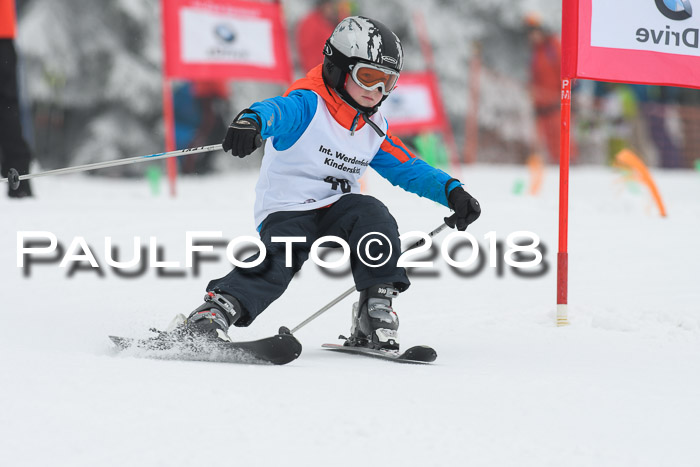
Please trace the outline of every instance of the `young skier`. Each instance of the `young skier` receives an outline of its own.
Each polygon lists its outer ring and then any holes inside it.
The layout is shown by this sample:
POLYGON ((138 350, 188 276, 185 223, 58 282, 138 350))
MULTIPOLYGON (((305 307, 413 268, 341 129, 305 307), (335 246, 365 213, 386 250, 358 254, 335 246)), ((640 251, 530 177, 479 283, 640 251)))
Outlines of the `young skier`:
MULTIPOLYGON (((250 268, 235 268, 227 276, 208 283, 205 303, 190 314, 184 325, 192 330, 227 340, 229 326, 247 326, 275 300, 281 296, 308 256, 312 243, 322 236, 333 235, 344 239, 351 247, 351 268, 360 299, 353 307, 351 335, 346 345, 366 346, 376 349, 399 349, 398 320, 391 301, 410 284, 404 269, 397 266, 400 249, 398 226, 385 205, 373 197, 361 194, 359 180, 367 167, 371 167, 394 185, 447 206, 456 212, 456 228, 463 230, 480 216, 480 204, 462 188, 458 180, 415 157, 397 137, 392 135, 378 108, 395 87, 403 66, 403 51, 399 38, 379 21, 356 16, 341 21, 325 44, 324 61, 291 86, 284 95, 254 103, 235 117, 225 136, 223 148, 239 158, 249 155, 266 139, 264 156, 256 189, 255 222, 268 255, 260 265, 250 268), (370 268, 356 257, 356 246, 363 236, 377 231, 390 240, 392 254, 384 265, 370 268), (285 266, 287 244, 272 237, 304 237, 305 241, 291 243, 292 268, 285 266)), ((370 251, 372 256, 389 257, 389 246, 374 243, 370 251)))

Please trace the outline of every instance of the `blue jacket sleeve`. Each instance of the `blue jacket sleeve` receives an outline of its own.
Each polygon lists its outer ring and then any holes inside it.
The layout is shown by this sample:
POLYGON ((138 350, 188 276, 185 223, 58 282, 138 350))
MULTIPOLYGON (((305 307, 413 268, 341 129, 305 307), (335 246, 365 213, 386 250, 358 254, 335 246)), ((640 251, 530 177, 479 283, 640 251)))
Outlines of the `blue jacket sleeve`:
POLYGON ((398 138, 387 131, 387 135, 379 150, 369 165, 391 183, 419 196, 433 200, 443 205, 448 206, 447 196, 450 191, 461 184, 457 179, 452 181, 446 191, 446 184, 453 177, 441 170, 435 168, 415 156, 398 138))
POLYGON ((280 151, 288 149, 300 138, 313 118, 317 108, 317 95, 311 90, 295 90, 285 97, 279 96, 254 103, 250 107, 255 113, 244 113, 242 117, 254 118, 257 113, 261 126, 261 133, 264 140, 273 136, 273 146, 280 151))

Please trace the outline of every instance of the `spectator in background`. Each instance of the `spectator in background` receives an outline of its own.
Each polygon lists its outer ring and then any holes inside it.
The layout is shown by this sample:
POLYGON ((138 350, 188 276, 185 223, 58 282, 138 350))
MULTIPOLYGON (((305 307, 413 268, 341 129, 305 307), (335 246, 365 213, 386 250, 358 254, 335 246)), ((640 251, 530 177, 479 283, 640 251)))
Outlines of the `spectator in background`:
POLYGON ((530 72, 530 91, 534 108, 536 122, 537 140, 539 148, 547 151, 551 162, 559 161, 561 121, 560 115, 561 97, 560 69, 561 65, 561 48, 558 38, 544 28, 539 17, 534 14, 528 14, 524 20, 532 50, 530 72))
POLYGON ((680 114, 681 123, 682 145, 684 160, 684 166, 689 167, 696 166, 700 171, 700 132, 697 131, 700 126, 700 90, 689 88, 677 88, 679 105, 678 110, 680 114))
MULTIPOLYGON (((16 23, 15 0, 0 0, 0 158, 0 171, 3 178, 7 177, 10 168, 16 169, 20 175, 28 174, 31 155, 28 145, 23 136, 20 118, 17 77, 17 56, 14 44, 14 40, 16 33, 16 23)), ((10 189, 8 193, 9 197, 14 198, 32 197, 32 192, 29 180, 22 180, 17 190, 10 189)))
POLYGON ((647 147, 639 136, 640 117, 639 102, 635 93, 630 85, 619 83, 613 83, 593 81, 596 99, 595 103, 596 107, 595 117, 602 122, 602 127, 605 131, 607 148, 605 162, 610 165, 614 164, 616 156, 622 149, 632 149, 645 160, 649 160, 648 151, 641 149, 647 147))
POLYGON ((338 5, 336 0, 317 0, 315 9, 313 10, 298 23, 296 31, 296 37, 299 60, 304 74, 316 66, 323 58, 323 48, 326 41, 332 34, 339 19, 338 5))
MULTIPOLYGON (((225 82, 215 81, 200 81, 196 82, 183 82, 178 84, 174 91, 174 105, 176 144, 177 149, 193 148, 207 145, 216 144, 221 140, 220 135, 226 131, 227 125, 224 115, 229 115, 228 102, 228 90, 225 82)), ((181 160, 181 172, 185 174, 203 174, 213 171, 212 163, 215 153, 207 153, 184 156, 181 160)))
POLYGON ((659 165, 664 168, 682 168, 690 166, 685 161, 681 150, 682 146, 682 128, 677 128, 677 132, 669 131, 676 120, 672 118, 678 96, 679 88, 659 86, 651 86, 638 85, 631 86, 639 101, 642 114, 645 118, 650 136, 659 153, 659 165))

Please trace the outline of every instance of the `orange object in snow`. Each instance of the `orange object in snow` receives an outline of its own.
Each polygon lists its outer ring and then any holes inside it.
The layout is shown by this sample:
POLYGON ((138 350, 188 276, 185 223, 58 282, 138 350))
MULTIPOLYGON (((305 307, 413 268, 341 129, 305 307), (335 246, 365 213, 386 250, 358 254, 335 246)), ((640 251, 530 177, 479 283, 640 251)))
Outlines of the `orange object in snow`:
POLYGON ((531 195, 538 195, 543 181, 544 175, 544 164, 542 158, 539 154, 535 153, 528 158, 527 163, 529 169, 531 182, 530 189, 529 191, 531 195))
POLYGON ((623 167, 633 170, 639 180, 643 182, 649 189, 658 207, 662 217, 666 217, 666 211, 659 191, 648 169, 641 159, 633 152, 628 149, 623 149, 616 155, 615 159, 616 163, 623 167))

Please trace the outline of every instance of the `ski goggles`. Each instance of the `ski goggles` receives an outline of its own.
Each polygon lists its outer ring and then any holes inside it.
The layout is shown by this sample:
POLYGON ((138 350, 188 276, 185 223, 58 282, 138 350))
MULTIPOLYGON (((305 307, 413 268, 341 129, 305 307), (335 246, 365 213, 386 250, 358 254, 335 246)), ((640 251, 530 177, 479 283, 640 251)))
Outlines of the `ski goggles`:
POLYGON ((358 63, 351 67, 351 77, 356 84, 367 91, 372 91, 382 86, 382 95, 387 96, 395 87, 399 76, 398 72, 377 66, 365 63, 358 63))

